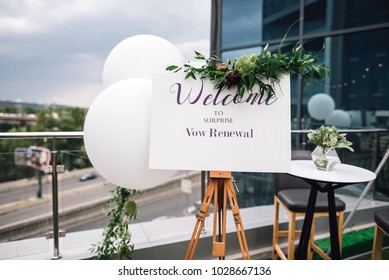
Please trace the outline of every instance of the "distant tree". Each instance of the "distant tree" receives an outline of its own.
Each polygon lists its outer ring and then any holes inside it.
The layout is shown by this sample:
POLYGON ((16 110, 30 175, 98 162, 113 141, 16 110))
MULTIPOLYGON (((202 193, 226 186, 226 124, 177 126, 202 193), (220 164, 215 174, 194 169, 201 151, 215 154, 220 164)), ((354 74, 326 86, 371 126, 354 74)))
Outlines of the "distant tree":
MULTIPOLYGON (((85 108, 71 107, 53 107, 35 108, 23 107, 23 112, 34 112, 37 116, 37 123, 34 127, 21 126, 9 128, 3 132, 23 132, 32 131, 36 132, 55 131, 83 131, 84 122, 87 111, 85 108)), ((7 181, 34 176, 34 171, 29 167, 15 166, 13 153, 16 147, 28 147, 32 145, 39 146, 47 146, 47 148, 52 149, 52 141, 44 142, 43 139, 5 139, 0 141, 0 181, 7 181)), ((71 170, 75 168, 83 168, 91 165, 86 155, 84 146, 83 139, 71 139, 61 138, 56 140, 56 150, 59 151, 59 163, 65 165, 66 169, 71 170)), ((15 106, 7 105, 1 109, 7 108, 7 113, 16 112, 17 108, 15 106)))
POLYGON ((59 127, 61 131, 82 131, 83 129, 85 118, 87 111, 87 109, 80 108, 76 107, 70 107, 72 108, 63 109, 61 113, 61 120, 59 124, 59 127))
POLYGON ((53 131, 58 130, 59 121, 56 117, 55 112, 50 108, 44 108, 46 109, 39 110, 37 113, 37 125, 32 129, 35 131, 53 131))
MULTIPOLYGON (((4 139, 0 141, 0 182, 8 181, 13 180, 30 177, 34 176, 35 172, 32 168, 25 166, 19 166, 15 165, 14 156, 15 158, 14 152, 15 148, 20 147, 27 147, 32 145, 31 140, 25 139, 4 139)), ((20 127, 18 128, 13 128, 8 132, 26 132, 26 127, 20 127)))
POLYGON ((3 107, 1 110, 1 112, 8 114, 17 113, 17 109, 16 106, 12 105, 10 105, 3 107))

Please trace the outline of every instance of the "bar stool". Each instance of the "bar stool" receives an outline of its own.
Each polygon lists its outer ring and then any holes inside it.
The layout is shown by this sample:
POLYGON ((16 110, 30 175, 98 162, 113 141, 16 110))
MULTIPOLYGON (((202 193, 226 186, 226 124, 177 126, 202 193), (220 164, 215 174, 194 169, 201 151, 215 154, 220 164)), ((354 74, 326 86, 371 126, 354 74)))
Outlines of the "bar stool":
MULTIPOLYGON (((275 215, 273 229, 273 245, 272 256, 273 260, 278 259, 290 260, 294 259, 295 242, 296 236, 301 235, 301 229, 296 229, 296 221, 297 217, 305 216, 310 190, 311 186, 303 180, 287 174, 281 173, 274 173, 274 203, 275 215), (289 218, 287 230, 280 230, 279 226, 280 204, 286 211, 289 218), (280 237, 287 237, 287 254, 284 253, 280 246, 279 241, 280 237)), ((308 253, 308 259, 312 259, 313 254, 312 249, 324 259, 330 259, 330 257, 321 250, 318 246, 314 244, 314 226, 315 218, 321 216, 328 216, 328 202, 326 194, 318 193, 315 210, 314 219, 312 225, 311 240, 308 253)), ((339 237, 340 248, 342 244, 342 226, 344 218, 345 203, 337 197, 335 202, 338 219, 339 237)), ((307 150, 299 150, 297 151, 292 151, 292 160, 311 160, 311 152, 307 150)))
POLYGON ((384 233, 389 235, 389 208, 386 209, 377 211, 374 216, 375 224, 376 222, 375 228, 373 244, 372 257, 373 260, 378 260, 382 258, 382 250, 384 233))

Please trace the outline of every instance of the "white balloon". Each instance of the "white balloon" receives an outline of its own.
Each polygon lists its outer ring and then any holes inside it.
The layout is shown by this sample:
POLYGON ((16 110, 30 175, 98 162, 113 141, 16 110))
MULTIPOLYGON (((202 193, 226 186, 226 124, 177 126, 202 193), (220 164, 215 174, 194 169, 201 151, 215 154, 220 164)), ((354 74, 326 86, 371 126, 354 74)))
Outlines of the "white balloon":
POLYGON ((103 85, 106 87, 121 80, 133 78, 141 78, 152 79, 154 73, 158 73, 165 72, 168 65, 180 65, 183 63, 184 59, 180 52, 173 44, 166 40, 157 36, 151 35, 135 35, 124 40, 114 47, 108 56, 105 63, 103 71, 103 85))
POLYGON ((332 97, 327 94, 323 93, 319 93, 314 95, 309 99, 307 107, 309 113, 311 117, 317 120, 325 120, 334 111, 335 107, 335 103, 332 97))
POLYGON ((340 127, 350 127, 351 123, 351 118, 350 114, 343 110, 334 110, 329 117, 325 120, 325 124, 328 125, 332 125, 340 127))
POLYGON ((151 80, 145 79, 128 79, 116 83, 103 90, 94 101, 90 107, 87 114, 84 125, 84 141, 87 154, 92 164, 101 175, 109 181, 121 187, 135 189, 143 189, 152 187, 165 182, 174 175, 177 171, 169 170, 156 170, 148 168, 149 155, 150 117, 152 88, 152 84, 151 80))

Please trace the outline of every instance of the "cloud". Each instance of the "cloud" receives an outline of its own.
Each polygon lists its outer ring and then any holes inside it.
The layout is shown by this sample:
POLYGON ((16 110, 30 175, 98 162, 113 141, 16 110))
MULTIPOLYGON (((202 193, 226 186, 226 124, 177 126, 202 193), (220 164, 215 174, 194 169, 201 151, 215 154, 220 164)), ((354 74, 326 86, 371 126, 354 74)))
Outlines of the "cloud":
POLYGON ((109 12, 109 7, 112 7, 115 0, 111 1, 103 0, 104 1, 82 0, 69 0, 65 1, 57 0, 36 0, 32 1, 28 0, 5 0, 0 5, 1 10, 0 29, 3 35, 5 34, 29 34, 43 32, 48 32, 63 24, 73 20, 97 18, 109 12))
POLYGON ((102 84, 97 82, 93 83, 88 83, 85 82, 81 83, 75 83, 70 86, 66 87, 62 87, 58 90, 55 91, 56 95, 50 94, 52 93, 47 92, 47 99, 43 99, 41 103, 52 104, 61 104, 70 106, 81 107, 90 107, 94 100, 103 90, 102 84))
POLYGON ((0 18, 0 34, 6 35, 13 34, 21 34, 34 33, 38 32, 41 28, 38 24, 31 22, 30 22, 25 18, 3 17, 4 18, 0 18))
POLYGON ((110 51, 121 41, 131 36, 142 34, 152 34, 169 40, 182 52, 185 58, 192 59, 194 49, 208 55, 209 51, 210 14, 211 0, 145 0, 65 0, 6 0, 0 2, 0 39, 2 43, 0 47, 0 99, 14 99, 18 97, 26 101, 38 101, 55 99, 68 104, 72 103, 87 104, 86 100, 82 101, 83 94, 94 97, 102 80, 103 65, 110 51))
POLYGON ((205 39, 198 39, 200 40, 192 41, 185 41, 181 43, 176 44, 176 47, 180 50, 186 60, 192 60, 195 54, 194 51, 198 51, 206 56, 210 55, 210 45, 209 40, 205 39))

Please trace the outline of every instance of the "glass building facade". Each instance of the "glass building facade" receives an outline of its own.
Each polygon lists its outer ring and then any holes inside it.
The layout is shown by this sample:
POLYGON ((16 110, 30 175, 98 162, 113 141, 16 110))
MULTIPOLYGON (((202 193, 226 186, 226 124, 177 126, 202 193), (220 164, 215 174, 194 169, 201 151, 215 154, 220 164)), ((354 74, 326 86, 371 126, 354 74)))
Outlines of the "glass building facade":
MULTIPOLYGON (((315 128, 323 124, 332 125, 345 129, 389 128, 389 2, 379 0, 225 0, 213 0, 213 10, 211 51, 223 59, 233 59, 243 54, 259 53, 267 44, 271 50, 276 50, 283 37, 287 33, 286 39, 282 47, 282 52, 287 53, 298 42, 302 43, 305 50, 319 55, 319 63, 324 63, 330 67, 330 75, 324 80, 314 79, 304 83, 297 77, 291 77, 291 128, 296 129, 315 128), (325 119, 315 119, 308 110, 309 99, 319 93, 329 94, 335 103, 335 110, 325 119)), ((240 173, 236 174, 249 198, 257 197, 255 204, 271 203, 273 198, 270 188, 271 174, 256 175, 240 173), (269 186, 261 189, 262 195, 258 195, 255 187, 251 187, 260 184, 269 186), (265 188, 267 193, 263 193, 265 188)), ((350 135, 357 151, 350 160, 354 163, 371 168, 373 164, 358 161, 357 157, 365 158, 370 156, 371 146, 375 139, 367 135, 350 135)), ((379 138, 381 152, 388 148, 387 134, 379 138)), ((383 182, 388 186, 388 178, 383 178, 383 182)))

